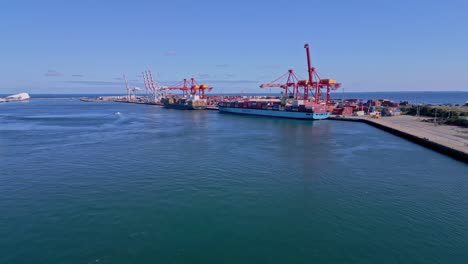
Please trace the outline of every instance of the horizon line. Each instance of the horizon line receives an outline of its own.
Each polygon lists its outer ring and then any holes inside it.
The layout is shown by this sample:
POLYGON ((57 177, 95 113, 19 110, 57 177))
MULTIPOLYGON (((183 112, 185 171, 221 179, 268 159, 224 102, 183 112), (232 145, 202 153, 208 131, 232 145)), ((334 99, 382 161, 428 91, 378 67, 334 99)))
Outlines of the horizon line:
MULTIPOLYGON (((434 90, 402 90, 400 91, 332 91, 332 94, 343 93, 390 93, 421 92, 468 92, 468 90, 450 90, 446 91, 434 90)), ((113 94, 111 95, 121 94, 125 95, 127 93, 123 92, 122 93, 118 92, 104 92, 100 93, 96 92, 84 93, 71 93, 65 92, 67 93, 28 93, 31 94, 35 94, 39 95, 44 94, 48 95, 55 94, 70 94, 74 95, 83 94, 91 94, 95 95, 104 94, 113 94)), ((269 92, 261 93, 263 92, 242 92, 238 91, 240 92, 226 92, 222 94, 269 94, 269 92)), ((12 94, 11 93, 7 93, 3 94, 2 92, 2 95, 12 94)), ((220 93, 213 92, 213 94, 218 94, 220 93)), ((140 93, 143 95, 144 93, 145 92, 140 93)))

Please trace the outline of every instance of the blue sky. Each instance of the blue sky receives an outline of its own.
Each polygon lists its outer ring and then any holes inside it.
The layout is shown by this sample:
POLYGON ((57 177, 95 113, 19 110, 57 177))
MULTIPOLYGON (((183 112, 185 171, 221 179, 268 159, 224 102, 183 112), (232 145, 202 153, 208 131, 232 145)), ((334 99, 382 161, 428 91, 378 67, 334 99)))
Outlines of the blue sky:
POLYGON ((85 1, 3 1, 0 10, 0 69, 1 75, 0 94, 24 91, 32 93, 108 93, 125 92, 121 77, 125 72, 134 85, 142 85, 141 71, 151 69, 156 79, 165 84, 174 83, 184 78, 194 77, 215 87, 217 92, 262 92, 258 85, 272 80, 292 68, 302 77, 307 77, 304 43, 310 43, 313 63, 322 77, 334 78, 342 82, 346 91, 436 91, 468 91, 468 1, 398 0, 310 1, 243 1, 85 1))

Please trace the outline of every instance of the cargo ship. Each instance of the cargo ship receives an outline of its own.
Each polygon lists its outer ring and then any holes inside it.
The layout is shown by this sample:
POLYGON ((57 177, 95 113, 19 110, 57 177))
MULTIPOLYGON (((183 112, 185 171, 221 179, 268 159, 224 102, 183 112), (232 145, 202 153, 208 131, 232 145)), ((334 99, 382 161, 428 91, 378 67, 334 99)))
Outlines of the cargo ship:
POLYGON ((184 110, 202 110, 206 109, 207 105, 207 100, 205 99, 200 99, 198 95, 194 95, 196 96, 184 97, 171 97, 161 98, 161 101, 164 107, 167 108, 177 109, 184 110))
POLYGON ((260 85, 260 88, 270 88, 275 87, 284 89, 281 97, 247 98, 240 100, 219 102, 218 106, 221 113, 264 116, 284 118, 314 120, 319 120, 328 118, 332 109, 330 95, 330 91, 338 89, 341 85, 332 79, 321 79, 311 64, 310 56, 309 45, 305 43, 308 67, 309 80, 299 80, 292 69, 272 82, 260 85), (326 89, 326 97, 321 100, 321 89, 326 89), (309 93, 315 93, 309 97, 309 93), (285 81, 278 81, 283 78, 285 81))
POLYGON ((218 105, 220 113, 227 113, 245 115, 250 115, 274 117, 295 119, 312 120, 318 120, 327 118, 331 115, 324 104, 316 104, 302 100, 291 100, 284 98, 266 99, 248 99, 240 101, 230 102, 220 102, 218 105))
POLYGON ((205 91, 210 91, 214 88, 204 84, 200 85, 196 82, 194 78, 191 78, 191 82, 190 87, 187 79, 183 79, 183 81, 176 84, 172 86, 167 87, 163 87, 162 90, 177 90, 182 91, 182 96, 177 96, 175 95, 162 97, 160 100, 164 107, 169 108, 185 110, 205 110, 208 104, 207 100, 205 96, 205 91))

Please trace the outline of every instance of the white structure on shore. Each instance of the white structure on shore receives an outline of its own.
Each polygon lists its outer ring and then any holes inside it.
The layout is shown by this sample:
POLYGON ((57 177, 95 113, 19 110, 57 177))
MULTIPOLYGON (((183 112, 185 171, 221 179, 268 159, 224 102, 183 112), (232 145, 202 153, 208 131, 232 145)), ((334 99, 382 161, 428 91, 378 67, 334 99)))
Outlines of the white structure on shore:
POLYGON ((8 96, 4 98, 0 98, 0 102, 20 101, 28 100, 30 99, 30 95, 27 93, 18 93, 20 94, 16 94, 8 96))

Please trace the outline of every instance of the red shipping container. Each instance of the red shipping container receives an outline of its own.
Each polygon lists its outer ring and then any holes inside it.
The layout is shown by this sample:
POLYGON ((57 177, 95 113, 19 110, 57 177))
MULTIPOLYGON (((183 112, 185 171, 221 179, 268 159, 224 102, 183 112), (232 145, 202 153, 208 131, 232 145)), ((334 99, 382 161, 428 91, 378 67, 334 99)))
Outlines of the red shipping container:
POLYGON ((351 107, 345 106, 343 109, 342 115, 352 115, 353 113, 354 107, 351 107))
POLYGON ((332 114, 337 115, 341 115, 343 112, 343 108, 335 108, 332 113, 332 114))

